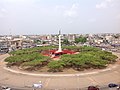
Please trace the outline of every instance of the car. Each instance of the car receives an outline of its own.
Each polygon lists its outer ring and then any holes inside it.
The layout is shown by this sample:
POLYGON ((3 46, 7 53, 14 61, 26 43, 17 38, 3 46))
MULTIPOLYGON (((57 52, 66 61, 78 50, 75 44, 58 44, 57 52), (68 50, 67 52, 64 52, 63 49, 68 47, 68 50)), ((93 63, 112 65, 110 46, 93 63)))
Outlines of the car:
POLYGON ((89 85, 88 90, 99 90, 99 88, 95 86, 90 86, 89 85))
POLYGON ((119 85, 115 88, 117 88, 117 90, 120 90, 120 85, 119 85))
POLYGON ((6 86, 2 86, 2 90, 13 90, 11 88, 6 86))
POLYGON ((118 85, 113 83, 109 83, 111 84, 108 84, 109 89, 110 88, 117 87, 118 85))

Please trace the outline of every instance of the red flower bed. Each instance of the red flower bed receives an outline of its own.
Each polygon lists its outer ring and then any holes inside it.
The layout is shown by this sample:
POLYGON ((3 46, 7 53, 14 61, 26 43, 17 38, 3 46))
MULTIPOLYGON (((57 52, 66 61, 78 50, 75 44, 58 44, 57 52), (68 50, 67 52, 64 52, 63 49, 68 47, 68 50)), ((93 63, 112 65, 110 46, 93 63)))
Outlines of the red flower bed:
POLYGON ((65 49, 67 50, 62 50, 62 52, 58 52, 57 50, 48 50, 42 51, 42 54, 46 56, 50 56, 51 57, 52 55, 52 59, 54 54, 54 58, 57 57, 61 56, 59 55, 68 54, 75 54, 76 52, 72 50, 69 50, 65 49))

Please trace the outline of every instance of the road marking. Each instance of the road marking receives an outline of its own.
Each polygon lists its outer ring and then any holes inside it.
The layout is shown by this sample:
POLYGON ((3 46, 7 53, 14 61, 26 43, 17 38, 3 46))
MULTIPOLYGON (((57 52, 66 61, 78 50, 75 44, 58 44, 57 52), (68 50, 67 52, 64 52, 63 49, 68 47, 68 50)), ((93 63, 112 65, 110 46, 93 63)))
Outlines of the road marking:
POLYGON ((84 75, 95 74, 99 72, 92 72, 86 73, 74 74, 58 74, 60 75, 52 74, 40 74, 30 73, 19 71, 18 71, 5 67, 2 68, 4 69, 14 73, 21 74, 29 75, 38 76, 80 76, 84 75))
POLYGON ((79 75, 77 78, 77 82, 78 86, 77 84, 78 88, 77 86, 78 90, 80 88, 80 84, 79 75))
POLYGON ((84 75, 95 74, 99 73, 97 70, 96 72, 92 72, 84 73, 84 75))
POLYGON ((119 72, 118 71, 114 71, 114 73, 118 74, 119 72))
POLYGON ((1 59, 0 62, 4 62, 5 57, 6 58, 10 56, 7 54, 3 54, 5 55, 2 55, 0 59, 1 59))
POLYGON ((112 68, 106 68, 108 69, 101 70, 101 72, 108 71, 112 70, 110 69, 112 68))
POLYGON ((9 78, 7 77, 0 80, 1 81, 9 80, 9 78))
POLYGON ((119 65, 116 65, 111 68, 115 68, 119 65))
POLYGON ((94 85, 98 85, 98 81, 97 83, 93 78, 89 77, 86 78, 88 79, 93 82, 91 83, 94 85))
POLYGON ((47 87, 51 79, 52 78, 48 78, 47 80, 46 78, 45 85, 42 87, 47 87))

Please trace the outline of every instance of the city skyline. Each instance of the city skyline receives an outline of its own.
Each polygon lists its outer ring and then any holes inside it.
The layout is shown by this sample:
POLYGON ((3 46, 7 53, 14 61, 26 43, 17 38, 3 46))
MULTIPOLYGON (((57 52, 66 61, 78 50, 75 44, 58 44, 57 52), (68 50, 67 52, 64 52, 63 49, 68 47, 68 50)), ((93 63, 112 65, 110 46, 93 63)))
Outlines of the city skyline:
POLYGON ((91 0, 93 1, 87 0, 49 0, 51 1, 45 0, 1 0, 0 3, 0 34, 2 35, 11 34, 15 35, 36 34, 53 34, 58 33, 58 29, 62 29, 62 33, 74 34, 79 33, 77 34, 98 33, 119 33, 120 25, 120 10, 119 12, 120 4, 120 0, 91 0))

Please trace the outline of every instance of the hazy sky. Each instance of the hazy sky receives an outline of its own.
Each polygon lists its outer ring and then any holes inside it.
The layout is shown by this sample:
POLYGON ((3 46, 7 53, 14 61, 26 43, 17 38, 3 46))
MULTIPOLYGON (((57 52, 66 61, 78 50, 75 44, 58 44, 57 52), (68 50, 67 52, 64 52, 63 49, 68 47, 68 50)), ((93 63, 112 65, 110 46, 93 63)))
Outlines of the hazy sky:
POLYGON ((62 29, 62 33, 84 33, 82 34, 89 33, 120 33, 120 0, 0 0, 0 35, 5 34, 52 34, 58 33, 58 29, 62 29))

